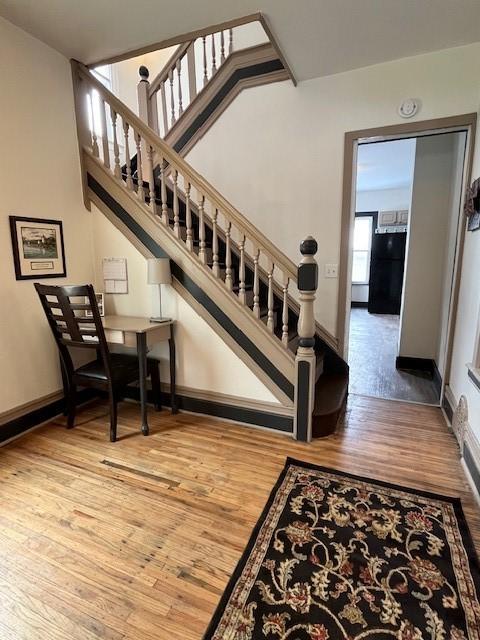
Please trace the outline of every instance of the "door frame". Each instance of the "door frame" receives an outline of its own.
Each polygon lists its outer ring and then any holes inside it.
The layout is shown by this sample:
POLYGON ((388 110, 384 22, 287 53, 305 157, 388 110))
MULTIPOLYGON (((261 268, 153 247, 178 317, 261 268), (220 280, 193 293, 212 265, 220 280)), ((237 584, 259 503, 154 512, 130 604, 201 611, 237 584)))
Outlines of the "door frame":
MULTIPOLYGON (((356 170, 358 144, 362 142, 380 142, 405 138, 466 131, 467 135, 461 203, 463 204, 466 186, 470 184, 476 131, 477 112, 460 115, 428 120, 403 123, 354 131, 346 132, 344 139, 344 158, 339 273, 339 285, 337 315, 337 329, 338 353, 348 360, 348 341, 350 316, 349 309, 351 301, 351 275, 353 248, 353 228, 355 213, 356 170)), ((448 325, 446 357, 443 387, 448 384, 458 303, 458 298, 467 220, 465 218, 459 229, 455 256, 452 291, 448 325)))

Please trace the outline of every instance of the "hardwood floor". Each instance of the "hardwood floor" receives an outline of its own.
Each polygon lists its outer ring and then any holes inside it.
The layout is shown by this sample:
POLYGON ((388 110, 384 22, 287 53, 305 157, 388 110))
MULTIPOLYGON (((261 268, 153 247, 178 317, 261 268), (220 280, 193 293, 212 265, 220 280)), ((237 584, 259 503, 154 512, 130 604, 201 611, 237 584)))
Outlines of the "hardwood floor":
POLYGON ((409 372, 396 369, 397 344, 399 335, 399 316, 384 314, 371 314, 364 308, 352 308, 350 319, 349 353, 348 360, 350 368, 350 391, 354 393, 387 399, 393 399, 439 405, 439 393, 430 375, 425 372, 409 372))
POLYGON ((145 437, 138 432, 139 410, 135 404, 120 404, 118 443, 108 443, 106 406, 96 403, 80 412, 76 429, 68 432, 59 419, 0 449, 0 639, 5 640, 122 640, 199 640, 279 473, 287 455, 369 477, 461 497, 476 544, 480 550, 480 515, 461 469, 457 446, 438 408, 375 399, 351 395, 343 426, 335 435, 308 445, 294 442, 287 436, 185 414, 151 413, 151 436, 145 437))

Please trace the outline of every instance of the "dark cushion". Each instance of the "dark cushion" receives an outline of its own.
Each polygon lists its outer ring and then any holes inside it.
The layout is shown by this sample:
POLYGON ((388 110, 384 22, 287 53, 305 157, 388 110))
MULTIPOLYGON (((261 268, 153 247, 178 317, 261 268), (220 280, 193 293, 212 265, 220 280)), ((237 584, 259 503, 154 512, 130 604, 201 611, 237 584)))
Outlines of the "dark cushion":
MULTIPOLYGON (((139 365, 137 355, 132 355, 112 353, 110 355, 113 383, 128 383, 139 379, 139 365)), ((78 368, 75 372, 75 376, 88 378, 99 381, 107 381, 107 376, 104 368, 103 361, 100 359, 88 363, 78 368)), ((153 366, 158 366, 158 361, 152 359, 148 359, 148 370, 150 373, 153 366)))

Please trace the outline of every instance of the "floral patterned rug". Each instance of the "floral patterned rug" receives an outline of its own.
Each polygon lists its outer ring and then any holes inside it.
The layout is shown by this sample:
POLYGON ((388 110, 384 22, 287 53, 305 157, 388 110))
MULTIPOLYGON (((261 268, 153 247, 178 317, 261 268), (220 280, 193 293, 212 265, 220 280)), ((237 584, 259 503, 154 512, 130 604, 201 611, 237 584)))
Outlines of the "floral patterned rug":
POLYGON ((358 477, 287 458, 286 464, 208 628, 203 640, 360 640, 364 638, 408 640, 480 640, 480 577, 479 566, 459 500, 358 477))

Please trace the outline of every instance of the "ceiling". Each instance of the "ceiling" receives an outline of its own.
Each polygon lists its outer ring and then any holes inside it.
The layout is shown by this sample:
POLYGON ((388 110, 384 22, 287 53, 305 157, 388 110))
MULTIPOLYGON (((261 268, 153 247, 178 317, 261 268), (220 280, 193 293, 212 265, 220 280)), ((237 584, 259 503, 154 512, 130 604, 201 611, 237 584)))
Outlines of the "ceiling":
POLYGON ((260 11, 264 13, 297 79, 301 80, 328 75, 395 59, 480 41, 480 0, 188 0, 0 0, 0 14, 69 58, 73 57, 87 64, 221 22, 260 11))
POLYGON ((363 144, 358 147, 357 174, 357 191, 367 191, 411 187, 415 158, 416 138, 400 140, 377 143, 363 144))

